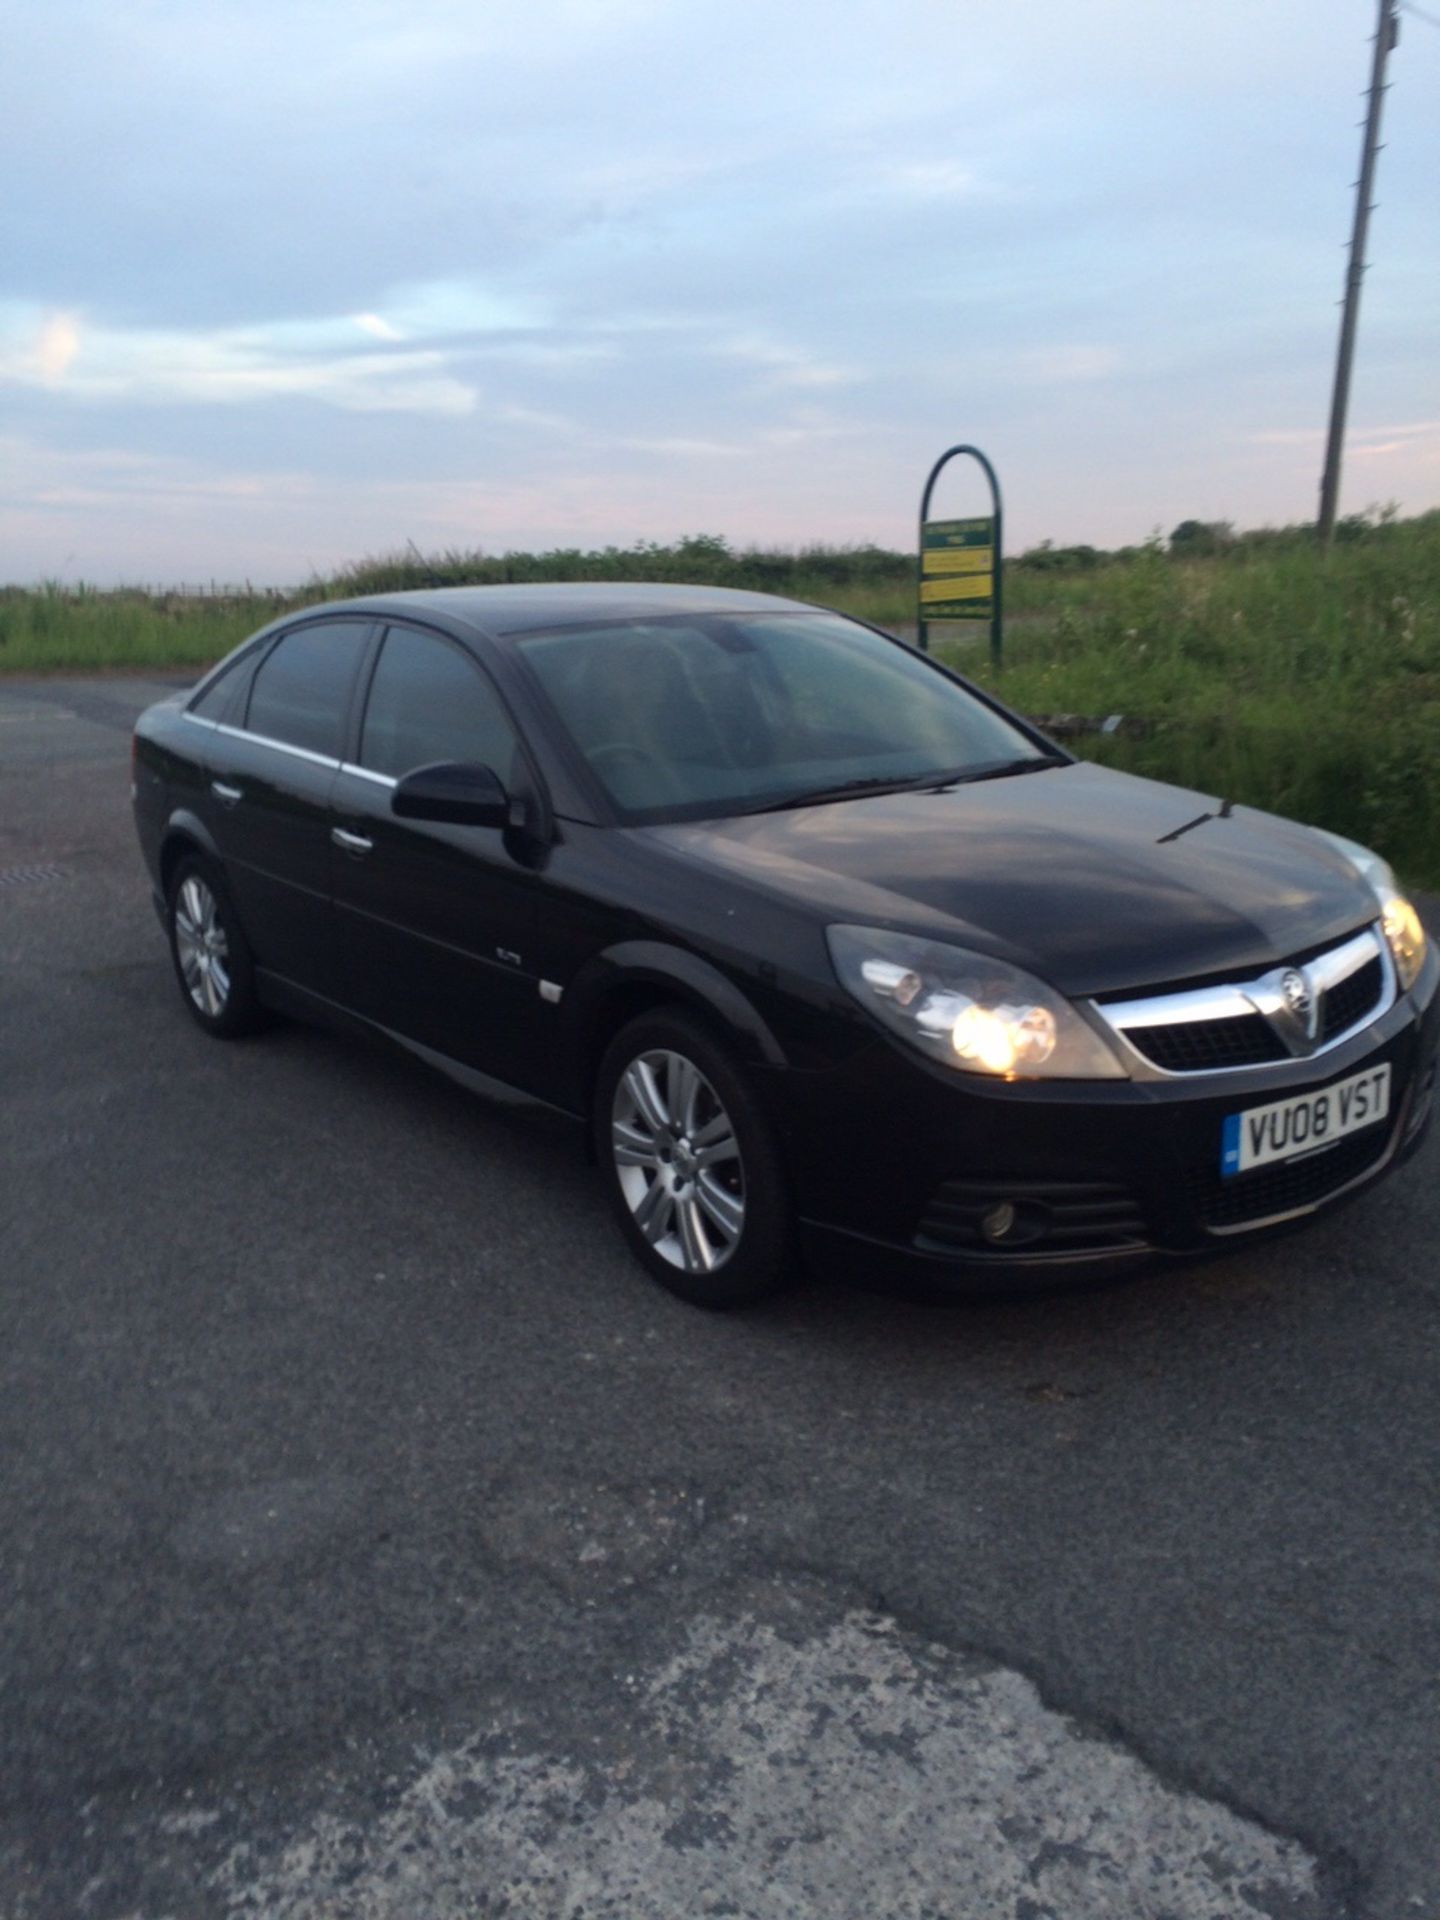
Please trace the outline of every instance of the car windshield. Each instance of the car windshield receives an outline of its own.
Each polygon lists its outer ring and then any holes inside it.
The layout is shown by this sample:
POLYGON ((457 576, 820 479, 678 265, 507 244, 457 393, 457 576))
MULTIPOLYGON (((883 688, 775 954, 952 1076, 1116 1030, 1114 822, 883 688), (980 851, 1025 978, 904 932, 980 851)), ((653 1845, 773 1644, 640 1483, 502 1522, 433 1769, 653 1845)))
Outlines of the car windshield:
POLYGON ((635 823, 688 819, 799 805, 875 790, 947 782, 1048 764, 1050 757, 1014 727, 909 649, 836 614, 746 612, 681 616, 569 626, 517 636, 518 650, 622 818, 635 823))

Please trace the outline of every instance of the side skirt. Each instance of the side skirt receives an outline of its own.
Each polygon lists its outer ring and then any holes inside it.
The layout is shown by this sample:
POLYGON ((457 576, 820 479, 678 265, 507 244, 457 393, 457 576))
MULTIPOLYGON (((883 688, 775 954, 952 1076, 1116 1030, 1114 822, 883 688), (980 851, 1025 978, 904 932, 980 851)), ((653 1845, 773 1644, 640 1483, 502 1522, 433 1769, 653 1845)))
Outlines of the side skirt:
POLYGON ((467 1090, 498 1105, 555 1115, 585 1127, 586 1116, 530 1093, 357 1014, 335 1002, 266 970, 256 969, 257 995, 268 1008, 304 1023, 318 1025, 343 1034, 384 1039, 403 1052, 417 1058, 467 1090))

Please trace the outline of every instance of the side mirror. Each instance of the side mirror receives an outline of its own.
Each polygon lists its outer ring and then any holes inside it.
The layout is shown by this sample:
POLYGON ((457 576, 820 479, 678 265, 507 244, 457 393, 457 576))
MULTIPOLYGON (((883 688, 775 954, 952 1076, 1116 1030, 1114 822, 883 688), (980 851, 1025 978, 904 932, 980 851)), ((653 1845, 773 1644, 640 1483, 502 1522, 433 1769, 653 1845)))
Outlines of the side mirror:
POLYGON ((392 792, 391 811, 399 818, 463 825, 503 828, 510 824, 511 806, 503 785, 491 767, 479 764, 442 762, 414 769, 399 781, 392 792))

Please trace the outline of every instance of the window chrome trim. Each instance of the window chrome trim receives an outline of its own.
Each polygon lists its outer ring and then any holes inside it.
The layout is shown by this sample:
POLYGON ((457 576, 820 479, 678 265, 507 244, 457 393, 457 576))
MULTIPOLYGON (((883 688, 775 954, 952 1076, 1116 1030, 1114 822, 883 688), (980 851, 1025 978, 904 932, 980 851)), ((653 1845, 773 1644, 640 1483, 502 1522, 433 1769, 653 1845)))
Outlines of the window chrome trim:
POLYGON ((335 771, 339 770, 342 764, 338 758, 325 755, 245 729, 235 727, 226 723, 201 720, 200 724, 209 725, 217 732, 226 736, 269 748, 335 771))
POLYGON ((1398 986, 1388 945, 1376 924, 1295 969, 1307 976, 1313 992, 1325 994, 1377 958, 1382 968, 1381 987, 1374 1006, 1356 1022, 1308 1052, 1268 1061, 1179 1072, 1157 1066, 1127 1036, 1126 1029, 1141 1030, 1252 1016, 1265 1017, 1262 1006, 1271 984, 1271 973, 1241 981, 1124 1001, 1088 1002, 1118 1046, 1134 1080, 1147 1078, 1188 1083, 1231 1075, 1292 1071, 1296 1066, 1328 1054, 1389 1012, 1398 997, 1398 986))
POLYGON ((191 723, 234 738, 254 743, 370 782, 392 791, 398 784, 397 779, 351 762, 320 754, 270 737, 191 713, 183 709, 181 718, 191 723))

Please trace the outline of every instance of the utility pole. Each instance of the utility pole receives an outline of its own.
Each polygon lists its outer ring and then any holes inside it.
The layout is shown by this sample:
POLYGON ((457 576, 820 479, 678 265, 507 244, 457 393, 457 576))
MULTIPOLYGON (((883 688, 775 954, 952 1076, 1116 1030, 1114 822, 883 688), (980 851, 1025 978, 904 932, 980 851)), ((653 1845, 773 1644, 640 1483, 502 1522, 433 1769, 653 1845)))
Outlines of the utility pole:
POLYGON ((1384 94, 1386 63, 1399 38, 1397 0, 1380 0, 1360 173, 1343 303, 1343 311, 1332 399, 1325 464, 1321 482, 1317 533, 1322 548, 1328 547, 1333 536, 1339 496, 1340 474, 1361 288, 1366 265, 1365 257, 1384 94))

